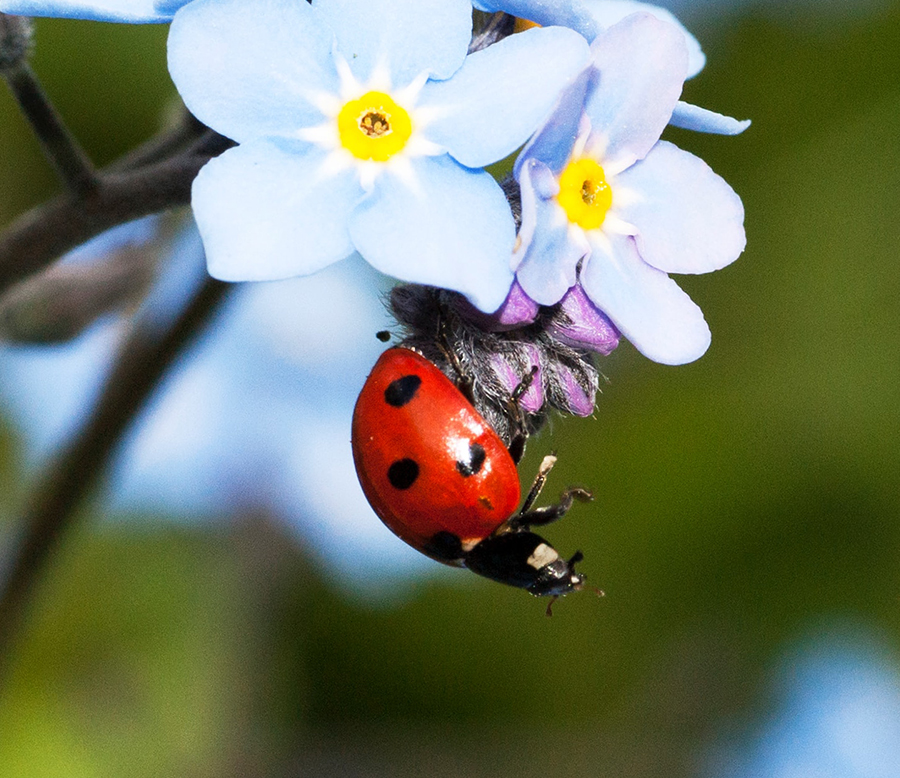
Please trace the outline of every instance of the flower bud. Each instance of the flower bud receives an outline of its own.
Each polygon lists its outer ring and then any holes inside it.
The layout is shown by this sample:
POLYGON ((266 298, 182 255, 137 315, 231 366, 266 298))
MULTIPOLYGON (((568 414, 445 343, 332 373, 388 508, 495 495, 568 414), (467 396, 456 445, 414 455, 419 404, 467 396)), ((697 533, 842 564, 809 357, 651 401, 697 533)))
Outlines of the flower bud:
POLYGON ((517 281, 514 282, 506 299, 497 311, 491 314, 486 314, 478 310, 465 297, 459 297, 456 302, 459 314, 466 318, 486 332, 503 332, 521 328, 534 322, 539 312, 539 305, 527 295, 517 281))
POLYGON ((596 375, 583 370, 574 369, 570 366, 563 363, 556 362, 549 365, 553 375, 548 383, 556 388, 556 394, 553 404, 555 408, 565 413, 583 417, 590 416, 593 412, 597 386, 596 375))
POLYGON ((101 316, 112 311, 121 309, 137 301, 152 279, 156 259, 134 248, 121 250, 107 259, 89 264, 70 264, 56 265, 15 287, 0 299, 0 339, 21 344, 48 344, 65 342, 76 337, 101 316))
POLYGON ((418 351, 457 383, 465 383, 475 406, 507 445, 522 432, 529 436, 541 428, 552 410, 584 417, 592 414, 600 375, 594 363, 594 354, 608 354, 618 344, 618 333, 608 319, 577 289, 563 305, 537 307, 516 284, 501 309, 490 316, 477 311, 459 294, 420 285, 400 284, 391 291, 391 309, 406 333, 400 344, 418 351), (518 399, 515 409, 514 398, 523 381, 531 381, 518 399))
POLYGON ((560 341, 574 348, 583 349, 607 356, 617 347, 620 335, 617 329, 604 313, 594 306, 582 289, 580 284, 575 284, 561 300, 559 313, 550 323, 548 330, 560 341))
POLYGON ((512 396, 524 379, 531 382, 519 399, 519 406, 528 413, 535 414, 541 412, 544 402, 541 368, 541 351, 535 344, 520 343, 518 350, 492 354, 489 361, 492 369, 508 397, 512 396), (538 368, 532 376, 532 368, 538 368), (531 379, 525 378, 531 374, 531 379))

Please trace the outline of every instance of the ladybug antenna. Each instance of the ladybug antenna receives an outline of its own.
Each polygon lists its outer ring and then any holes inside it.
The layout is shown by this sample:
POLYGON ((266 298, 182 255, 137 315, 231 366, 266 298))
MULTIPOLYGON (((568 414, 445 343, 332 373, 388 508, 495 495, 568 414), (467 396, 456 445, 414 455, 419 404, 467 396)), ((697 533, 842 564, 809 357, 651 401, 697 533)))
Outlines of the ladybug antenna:
POLYGON ((380 341, 384 343, 388 342, 391 337, 391 333, 387 330, 381 330, 376 333, 376 338, 380 341))
POLYGON ((547 608, 545 614, 547 618, 552 617, 553 613, 552 612, 552 607, 555 602, 559 599, 559 595, 553 595, 548 603, 547 608))
POLYGON ((583 554, 580 550, 575 552, 567 562, 567 567, 569 574, 572 578, 573 582, 572 589, 575 591, 581 591, 584 587, 584 582, 585 576, 576 572, 573 566, 585 559, 583 554))
MULTIPOLYGON (((573 566, 577 563, 583 560, 584 556, 581 551, 577 551, 568 561, 568 567, 571 573, 575 573, 573 566)), ((597 597, 601 598, 605 597, 605 592, 598 587, 590 586, 589 588, 594 591, 597 597)), ((576 588, 576 590, 581 590, 585 588, 583 580, 585 576, 582 574, 578 574, 582 581, 576 588)))

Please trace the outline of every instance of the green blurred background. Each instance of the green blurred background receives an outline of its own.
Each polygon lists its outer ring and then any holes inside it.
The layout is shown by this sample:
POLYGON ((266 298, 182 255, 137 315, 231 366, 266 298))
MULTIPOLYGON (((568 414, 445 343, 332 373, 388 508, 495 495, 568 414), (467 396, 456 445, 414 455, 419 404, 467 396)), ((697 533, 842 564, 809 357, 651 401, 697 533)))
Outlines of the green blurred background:
MULTIPOLYGON (((551 531, 555 546, 585 551, 584 569, 607 596, 578 595, 557 603, 553 619, 544 619, 542 602, 469 575, 414 584, 398 602, 360 602, 319 577, 304 548, 272 516, 198 527, 154 520, 100 526, 96 499, 55 560, 14 663, 11 688, 0 706, 0 773, 5 776, 427 775, 432 776, 690 776, 703 774, 709 749, 769 712, 767 682, 786 646, 841 625, 879 638, 900 657, 900 392, 897 367, 900 348, 900 2, 837 23, 749 13, 689 22, 708 55, 707 69, 685 87, 685 99, 755 123, 742 137, 725 139, 670 130, 666 137, 704 158, 745 199, 748 248, 738 263, 711 276, 679 279, 706 314, 714 335, 710 352, 694 365, 672 368, 649 363, 626 344, 602 365, 608 379, 594 419, 558 421, 532 444, 522 472, 531 472, 544 451, 555 447, 565 462, 552 476, 550 493, 572 481, 591 486, 598 497, 551 531)), ((74 131, 98 162, 107 162, 155 132, 176 97, 165 71, 165 28, 40 20, 33 65, 74 131)), ((0 90, 0 224, 51 195, 56 181, 6 93, 0 90)), ((8 515, 21 496, 22 457, 11 425, 0 427, 0 505, 8 515)))

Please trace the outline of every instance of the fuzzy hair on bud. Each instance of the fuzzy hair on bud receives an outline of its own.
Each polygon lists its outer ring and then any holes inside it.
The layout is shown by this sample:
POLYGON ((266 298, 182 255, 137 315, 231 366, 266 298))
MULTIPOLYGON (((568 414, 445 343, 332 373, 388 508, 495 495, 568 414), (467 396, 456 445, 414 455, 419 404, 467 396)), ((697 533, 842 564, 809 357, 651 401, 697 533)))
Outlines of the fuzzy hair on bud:
POLYGON ((393 288, 389 306, 406 333, 399 344, 414 349, 436 364, 457 385, 464 383, 471 392, 475 407, 508 446, 520 432, 530 435, 542 427, 551 411, 584 416, 592 414, 600 377, 591 352, 607 354, 615 345, 604 339, 603 349, 593 349, 590 344, 581 345, 579 339, 559 338, 558 332, 570 334, 573 324, 568 311, 561 306, 539 307, 516 328, 501 322, 494 327, 459 294, 422 285, 402 284, 393 288), (517 411, 512 395, 523 385, 517 411))

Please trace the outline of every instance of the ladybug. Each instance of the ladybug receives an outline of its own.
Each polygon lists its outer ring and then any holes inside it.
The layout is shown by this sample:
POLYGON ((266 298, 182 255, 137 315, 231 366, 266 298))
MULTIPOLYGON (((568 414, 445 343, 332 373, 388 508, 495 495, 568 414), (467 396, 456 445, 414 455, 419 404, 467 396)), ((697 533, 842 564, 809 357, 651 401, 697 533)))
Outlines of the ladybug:
POLYGON ((557 505, 531 510, 556 457, 545 457, 538 476, 521 509, 516 511, 521 495, 516 463, 504 443, 460 389, 436 365, 417 352, 403 346, 387 349, 376 363, 359 396, 352 420, 352 447, 355 466, 363 491, 378 516, 396 535, 416 549, 441 563, 465 568, 493 580, 525 589, 533 595, 557 597, 584 587, 584 577, 573 568, 584 556, 579 552, 565 561, 548 542, 530 531, 531 526, 547 524, 564 516, 575 499, 590 500, 592 494, 575 486, 566 490, 557 505))

